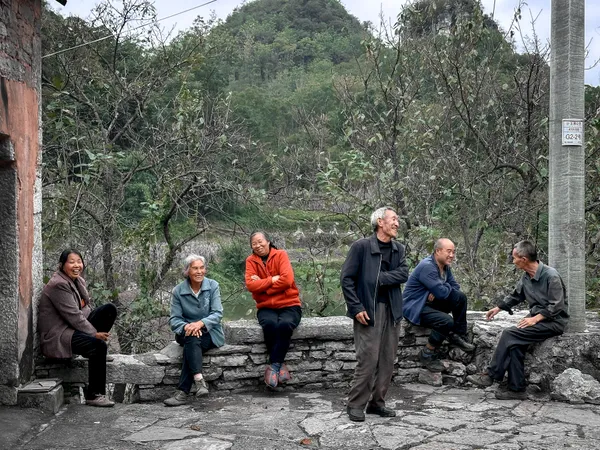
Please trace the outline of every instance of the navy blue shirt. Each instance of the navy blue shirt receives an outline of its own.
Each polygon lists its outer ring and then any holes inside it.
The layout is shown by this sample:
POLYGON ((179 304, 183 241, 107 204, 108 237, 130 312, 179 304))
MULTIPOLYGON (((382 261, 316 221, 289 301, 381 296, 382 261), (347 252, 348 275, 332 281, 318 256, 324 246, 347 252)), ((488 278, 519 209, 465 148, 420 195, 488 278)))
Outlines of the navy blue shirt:
POLYGON ((448 297, 453 289, 459 291, 461 286, 456 282, 449 266, 445 266, 444 276, 442 275, 433 255, 430 255, 422 260, 413 271, 410 275, 403 291, 403 314, 406 319, 412 323, 418 325, 420 324, 420 316, 424 306, 430 293, 437 299, 444 299, 448 297))

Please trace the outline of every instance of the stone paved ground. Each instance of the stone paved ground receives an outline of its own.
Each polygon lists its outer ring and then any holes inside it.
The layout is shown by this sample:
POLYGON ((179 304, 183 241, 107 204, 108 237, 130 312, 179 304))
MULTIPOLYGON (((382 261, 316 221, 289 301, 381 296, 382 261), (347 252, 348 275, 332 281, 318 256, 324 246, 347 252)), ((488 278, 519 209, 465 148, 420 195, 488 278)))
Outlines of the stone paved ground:
POLYGON ((37 411, 0 406, 0 449, 19 450, 90 449, 232 450, 251 449, 382 449, 461 450, 487 449, 508 450, 600 449, 600 405, 572 405, 549 401, 544 397, 526 401, 497 401, 492 390, 466 389, 411 384, 391 388, 388 397, 388 405, 396 408, 400 414, 394 419, 368 415, 365 423, 350 422, 344 412, 344 392, 330 390, 322 392, 293 391, 276 393, 263 392, 230 395, 214 394, 203 400, 178 408, 166 408, 159 404, 119 404, 114 408, 104 409, 73 405, 64 408, 56 415, 43 414, 37 411))

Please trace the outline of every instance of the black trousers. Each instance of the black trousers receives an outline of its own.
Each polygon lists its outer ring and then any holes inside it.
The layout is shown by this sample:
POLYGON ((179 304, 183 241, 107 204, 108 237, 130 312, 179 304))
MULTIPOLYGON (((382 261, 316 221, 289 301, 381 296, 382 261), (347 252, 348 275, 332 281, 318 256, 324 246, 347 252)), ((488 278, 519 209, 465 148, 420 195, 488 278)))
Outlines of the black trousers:
POLYGON ((420 316, 420 325, 432 329, 431 333, 428 340, 430 345, 437 348, 441 345, 451 332, 461 335, 467 334, 467 322, 466 318, 467 308, 467 299, 464 293, 453 289, 447 298, 443 299, 435 299, 430 302, 426 302, 420 316))
POLYGON ((202 373, 203 353, 208 350, 216 347, 212 341, 209 332, 203 330, 203 334, 199 337, 181 335, 175 334, 176 342, 183 347, 183 363, 178 388, 187 394, 190 390, 193 383, 195 374, 202 373))
MULTIPOLYGON (((71 340, 71 348, 73 353, 81 355, 88 358, 88 386, 86 394, 86 399, 93 399, 99 395, 104 395, 106 387, 106 362, 107 346, 106 342, 102 340, 79 331, 75 331, 71 340)), ((87 320, 95 327, 98 332, 109 332, 113 325, 117 316, 117 309, 114 304, 108 303, 94 309, 90 314, 87 320)))
POLYGON ((283 363, 289 348, 292 334, 294 330, 300 324, 302 313, 300 305, 276 309, 262 308, 258 310, 257 315, 258 320, 263 330, 266 345, 269 356, 270 363, 283 363))
POLYGON ((503 330, 500 340, 496 348, 488 369, 489 376, 495 380, 502 381, 506 372, 508 372, 508 389, 515 391, 524 391, 526 388, 526 382, 524 364, 525 356, 527 349, 530 344, 543 341, 551 337, 562 334, 564 330, 563 326, 553 321, 544 320, 530 327, 523 328, 511 327, 503 330))

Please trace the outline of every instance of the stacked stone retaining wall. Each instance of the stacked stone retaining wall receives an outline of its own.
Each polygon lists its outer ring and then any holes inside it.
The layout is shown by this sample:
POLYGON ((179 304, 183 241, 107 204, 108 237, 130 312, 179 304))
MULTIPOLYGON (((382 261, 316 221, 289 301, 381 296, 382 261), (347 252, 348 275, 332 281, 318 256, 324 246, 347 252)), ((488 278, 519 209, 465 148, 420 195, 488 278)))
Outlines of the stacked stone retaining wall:
MULTIPOLYGON (((294 334, 286 361, 293 376, 286 389, 306 388, 310 389, 347 388, 350 384, 356 364, 354 351, 352 321, 345 317, 305 318, 294 334)), ((402 323, 393 383, 420 382, 435 385, 464 385, 466 375, 484 370, 503 328, 514 324, 523 314, 485 322, 482 313, 469 313, 470 335, 478 348, 471 355, 457 348, 443 347, 441 353, 446 370, 442 373, 432 373, 419 367, 418 354, 426 341, 430 330, 402 323)), ((206 352, 204 360, 204 374, 211 390, 226 391, 243 391, 264 388, 263 377, 267 356, 261 328, 256 321, 241 320, 225 323, 226 346, 206 352)), ((177 386, 181 367, 182 347, 173 342, 160 352, 134 355, 114 355, 114 361, 108 363, 107 381, 113 385, 115 399, 122 401, 153 401, 163 399, 172 394, 177 386)), ((530 383, 538 384, 541 389, 547 389, 551 380, 568 367, 574 367, 600 380, 600 332, 598 321, 590 320, 590 333, 570 334, 551 339, 540 345, 533 346, 527 357, 527 371, 530 383)), ((67 392, 76 396, 87 379, 87 359, 77 358, 69 361, 44 361, 37 363, 36 372, 37 378, 62 378, 67 392)))

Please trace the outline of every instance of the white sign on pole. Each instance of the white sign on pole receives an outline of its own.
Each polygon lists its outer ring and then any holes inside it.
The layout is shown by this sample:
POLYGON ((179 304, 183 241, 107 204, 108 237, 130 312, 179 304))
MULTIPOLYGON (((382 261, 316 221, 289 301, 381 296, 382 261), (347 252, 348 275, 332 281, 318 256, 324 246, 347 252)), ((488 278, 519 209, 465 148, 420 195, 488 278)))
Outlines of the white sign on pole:
POLYGON ((562 146, 583 146, 583 140, 584 124, 582 119, 562 119, 562 146))

